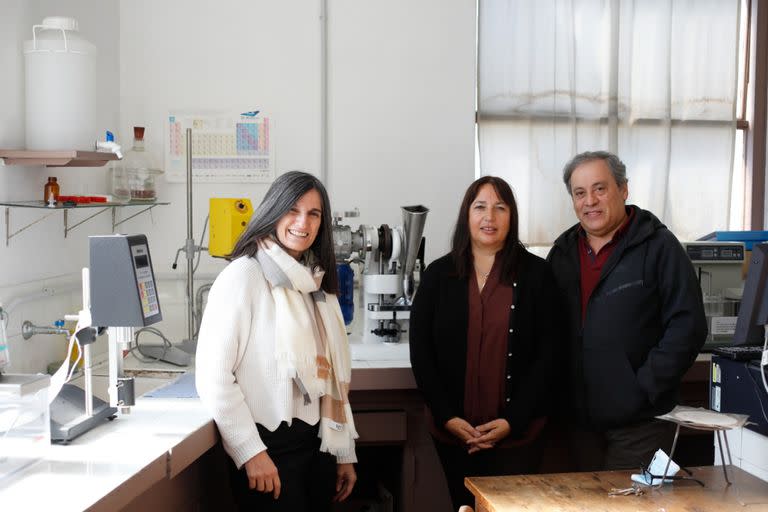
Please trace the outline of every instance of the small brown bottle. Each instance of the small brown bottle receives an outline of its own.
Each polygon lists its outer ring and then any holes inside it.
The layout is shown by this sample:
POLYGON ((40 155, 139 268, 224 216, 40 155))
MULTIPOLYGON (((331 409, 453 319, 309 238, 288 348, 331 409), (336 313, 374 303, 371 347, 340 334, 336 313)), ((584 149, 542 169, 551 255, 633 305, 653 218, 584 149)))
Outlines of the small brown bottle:
POLYGON ((48 180, 44 187, 44 202, 47 206, 51 207, 55 207, 59 197, 60 188, 56 177, 48 177, 48 180))

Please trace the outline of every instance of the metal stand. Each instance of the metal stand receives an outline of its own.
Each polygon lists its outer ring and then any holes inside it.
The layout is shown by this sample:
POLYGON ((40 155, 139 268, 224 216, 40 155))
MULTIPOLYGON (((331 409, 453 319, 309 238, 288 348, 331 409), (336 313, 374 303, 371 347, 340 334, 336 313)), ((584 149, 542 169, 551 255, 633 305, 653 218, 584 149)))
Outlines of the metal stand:
MULTIPOLYGON (((80 341, 84 359, 84 374, 85 390, 71 384, 65 384, 50 405, 51 440, 55 442, 68 443, 75 438, 108 420, 114 419, 117 412, 116 408, 94 396, 91 351, 91 344, 96 339, 98 331, 87 325, 75 334, 80 341), (86 334, 81 337, 81 332, 86 334)), ((83 268, 82 273, 82 281, 83 311, 90 311, 90 277, 88 268, 83 268)), ((111 359, 118 356, 122 362, 122 356, 112 352, 113 348, 110 343, 110 371, 112 367, 111 359)), ((78 321, 83 319, 78 315, 65 315, 66 320, 78 321)), ((110 372, 110 383, 114 375, 110 372)))
POLYGON ((111 420, 116 417, 117 409, 105 402, 93 396, 86 397, 83 389, 70 384, 65 384, 50 406, 51 441, 66 444, 82 434, 101 424, 106 420, 111 420), (90 407, 91 412, 85 412, 90 407))
MULTIPOLYGON (((141 350, 144 355, 178 366, 186 366, 190 363, 192 354, 194 354, 196 349, 194 311, 195 302, 194 283, 194 258, 197 252, 205 248, 195 245, 193 236, 193 210, 192 137, 192 129, 186 128, 186 191, 187 235, 184 246, 178 250, 176 254, 177 259, 180 251, 184 251, 187 264, 186 285, 187 311, 187 338, 181 341, 179 348, 173 347, 146 347, 141 350)), ((176 269, 176 259, 172 268, 176 269)))
MULTIPOLYGON (((723 437, 728 457, 728 465, 733 465, 729 445, 724 430, 729 430, 727 429, 712 427, 689 427, 699 430, 713 431, 715 433, 720 453, 724 477, 728 487, 732 484, 728 476, 726 465, 725 455, 723 451, 723 441, 721 440, 721 436, 723 437)), ((678 439, 681 426, 683 426, 679 423, 676 423, 676 429, 670 454, 663 474, 660 483, 653 487, 661 487, 667 478, 669 468, 672 462, 678 439)), ((686 479, 686 477, 679 477, 682 479, 686 479)))
POLYGON ((192 173, 192 129, 186 128, 186 154, 187 176, 186 190, 187 194, 187 237, 185 245, 185 251, 187 263, 187 339, 182 343, 187 342, 186 347, 194 351, 194 320, 193 316, 194 312, 194 257, 198 248, 195 245, 193 236, 193 201, 192 190, 193 186, 192 182, 193 178, 192 173))

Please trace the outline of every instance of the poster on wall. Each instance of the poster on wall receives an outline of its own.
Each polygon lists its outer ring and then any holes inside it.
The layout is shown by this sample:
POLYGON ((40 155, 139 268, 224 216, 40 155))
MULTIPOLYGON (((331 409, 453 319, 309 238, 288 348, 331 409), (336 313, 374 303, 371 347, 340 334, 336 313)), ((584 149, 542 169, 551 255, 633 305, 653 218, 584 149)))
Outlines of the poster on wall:
POLYGON ((192 170, 193 182, 222 183, 269 183, 275 179, 274 145, 274 121, 262 111, 254 110, 238 113, 193 113, 181 111, 169 111, 165 131, 165 175, 168 182, 186 182, 186 129, 192 128, 192 170))

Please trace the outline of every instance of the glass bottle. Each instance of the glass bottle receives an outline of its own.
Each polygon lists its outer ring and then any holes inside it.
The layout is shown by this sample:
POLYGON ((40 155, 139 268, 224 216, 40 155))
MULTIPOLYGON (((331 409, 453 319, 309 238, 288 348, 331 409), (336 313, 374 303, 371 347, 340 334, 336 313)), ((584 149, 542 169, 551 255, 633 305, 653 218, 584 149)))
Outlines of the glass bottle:
POLYGON ((111 200, 116 203, 125 203, 129 202, 131 198, 128 175, 125 166, 125 161, 121 150, 123 149, 114 140, 114 135, 108 130, 105 137, 104 149, 108 149, 117 154, 119 159, 110 163, 110 186, 111 200))
POLYGON ((120 203, 128 203, 131 199, 130 184, 128 174, 123 160, 119 160, 111 163, 111 193, 113 202, 120 203))
POLYGON ((8 318, 7 312, 3 309, 0 303, 0 373, 6 370, 7 367, 10 366, 10 356, 6 334, 6 325, 8 318))
POLYGON ((145 128, 137 126, 134 129, 134 141, 132 149, 125 154, 124 161, 125 170, 127 174, 129 184, 131 201, 155 201, 156 197, 155 176, 163 172, 153 167, 150 157, 145 151, 144 144, 144 140, 145 128))
POLYGON ((56 177, 48 177, 48 180, 44 187, 44 202, 47 206, 51 207, 55 207, 59 197, 60 188, 56 177))

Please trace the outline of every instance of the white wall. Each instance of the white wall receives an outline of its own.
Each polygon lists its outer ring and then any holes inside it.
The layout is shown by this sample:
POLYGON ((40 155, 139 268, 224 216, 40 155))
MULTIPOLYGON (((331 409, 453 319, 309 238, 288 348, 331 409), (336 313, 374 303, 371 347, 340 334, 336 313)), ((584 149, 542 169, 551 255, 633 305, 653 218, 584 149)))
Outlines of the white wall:
POLYGON ((336 209, 345 210, 358 206, 362 216, 353 223, 398 225, 402 223, 399 206, 422 204, 430 208, 425 228, 427 260, 431 260, 448 251, 451 232, 464 191, 474 177, 475 0, 455 0, 448 2, 437 0, 375 2, 351 0, 330 0, 329 5, 329 73, 330 113, 329 193, 336 209))
MULTIPOLYGON (((328 1, 329 76, 329 191, 335 211, 359 207, 363 216, 350 223, 401 224, 400 205, 423 203, 431 209, 427 222, 428 260, 444 252, 463 189, 473 180, 474 80, 474 1, 392 1, 385 4, 350 0, 328 1)), ((225 1, 219 2, 170 0, 161 3, 142 0, 121 2, 120 18, 121 58, 121 133, 127 134, 134 123, 148 125, 148 150, 161 159, 163 120, 170 109, 262 109, 275 119, 276 167, 280 172, 296 168, 320 174, 320 0, 225 1)), ((157 223, 150 231, 154 259, 168 261, 184 239, 184 184, 161 183, 161 196, 174 204, 156 215, 157 223)), ((195 184, 194 213, 197 237, 207 212, 207 197, 247 196, 257 204, 266 190, 266 185, 195 184)), ((200 268, 213 271, 221 266, 204 257, 200 268)))
MULTIPOLYGON (((319 175, 321 154, 320 39, 320 0, 223 0, 215 3, 203 0, 130 0, 99 2, 88 0, 4 0, 0 5, 0 148, 24 147, 24 79, 21 43, 45 15, 66 15, 78 18, 82 35, 97 46, 98 128, 115 130, 123 144, 130 140, 133 124, 147 126, 147 151, 162 163, 163 123, 169 109, 261 109, 275 119, 276 167, 279 172, 299 168, 319 175)), ((327 183, 335 211, 358 207, 363 215, 349 224, 401 224, 400 205, 422 203, 431 209, 426 227, 428 261, 445 252, 461 194, 473 178, 475 0, 374 2, 354 0, 328 0, 329 164, 327 183)), ((0 247, 0 300, 6 303, 23 294, 42 294, 44 289, 64 290, 60 295, 19 306, 12 316, 11 333, 17 333, 21 318, 47 324, 78 305, 77 273, 87 262, 87 235, 111 232, 108 214, 88 222, 64 239, 60 211, 13 238, 9 247, 0 247)), ((159 179, 158 198, 172 203, 122 224, 119 232, 148 234, 156 272, 166 278, 185 278, 184 263, 175 271, 169 269, 175 252, 186 239, 185 185, 159 179)), ((0 168, 0 200, 29 200, 41 195, 46 175, 58 176, 63 193, 95 193, 106 190, 107 168, 72 169, 8 166, 0 168)), ((209 197, 249 197, 258 204, 268 185, 195 184, 194 203, 195 239, 199 240, 209 197)), ((164 280, 160 285, 165 320, 161 328, 176 341, 184 332, 183 283, 164 280)), ((50 346, 62 346, 50 337, 36 337, 29 343, 13 337, 14 371, 42 371, 50 346)), ((41 217, 44 212, 12 210, 11 231, 41 217)), ((211 278, 225 263, 203 254, 200 273, 211 278)), ((84 218, 83 212, 71 212, 71 223, 84 218)))
MULTIPOLYGON (((263 110, 275 119, 274 137, 279 169, 302 169, 317 173, 319 148, 319 109, 318 12, 313 3, 302 0, 256 2, 229 0, 219 2, 175 0, 160 2, 141 0, 120 2, 121 130, 125 141, 134 125, 146 125, 146 148, 159 163, 163 158, 163 126, 169 110, 263 110)), ((154 226, 148 226, 142 218, 128 224, 125 230, 142 229, 148 232, 156 270, 168 270, 176 248, 181 246, 186 238, 185 185, 160 179, 158 195, 173 205, 157 209, 154 226)), ((196 240, 200 236, 210 197, 248 197, 258 203, 268 186, 263 184, 195 184, 193 208, 196 240)), ((203 256, 201 270, 221 268, 224 264, 203 256)), ((184 265, 179 265, 178 274, 184 274, 184 265)))

